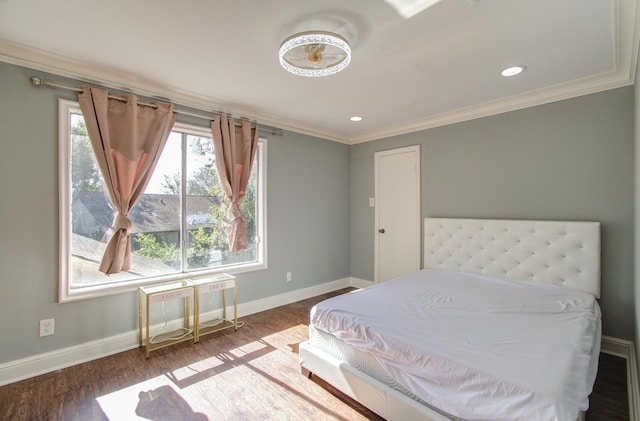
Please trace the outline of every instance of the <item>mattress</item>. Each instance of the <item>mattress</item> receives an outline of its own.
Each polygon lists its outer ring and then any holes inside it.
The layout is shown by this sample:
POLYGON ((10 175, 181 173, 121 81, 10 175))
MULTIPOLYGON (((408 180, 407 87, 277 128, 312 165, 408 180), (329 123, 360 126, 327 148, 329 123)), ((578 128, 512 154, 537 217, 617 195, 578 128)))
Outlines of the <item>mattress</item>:
POLYGON ((472 420, 499 419, 575 420, 588 406, 588 399, 596 375, 600 341, 600 310, 595 297, 582 291, 550 284, 509 280, 464 272, 430 269, 326 300, 313 307, 311 314, 311 344, 330 349, 329 354, 343 354, 348 363, 388 385, 455 418, 472 420), (350 353, 333 345, 327 335, 337 338, 336 344, 346 344, 358 353, 350 353))

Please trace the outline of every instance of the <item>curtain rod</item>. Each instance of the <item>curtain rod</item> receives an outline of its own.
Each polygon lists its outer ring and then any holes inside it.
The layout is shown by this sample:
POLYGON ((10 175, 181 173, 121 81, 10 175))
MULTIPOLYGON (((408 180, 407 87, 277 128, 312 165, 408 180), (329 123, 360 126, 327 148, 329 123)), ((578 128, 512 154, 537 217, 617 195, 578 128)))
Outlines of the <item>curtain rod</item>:
MULTIPOLYGON (((29 79, 32 85, 37 87, 41 86, 45 86, 53 88, 59 88, 78 92, 82 92, 83 88, 68 86, 53 82, 49 80, 43 79, 37 76, 33 76, 29 79)), ((212 120, 212 115, 207 116, 201 114, 186 112, 186 111, 174 109, 175 113, 207 120, 212 120)), ((268 126, 258 125, 258 130, 267 132, 274 135, 283 135, 282 131, 283 130, 268 126)), ((153 108, 158 108, 155 103, 138 100, 136 104, 153 108)), ((114 99, 120 101, 126 102, 127 98, 120 95, 108 94, 108 98, 114 99)), ((237 122, 236 125, 240 125, 237 122)))

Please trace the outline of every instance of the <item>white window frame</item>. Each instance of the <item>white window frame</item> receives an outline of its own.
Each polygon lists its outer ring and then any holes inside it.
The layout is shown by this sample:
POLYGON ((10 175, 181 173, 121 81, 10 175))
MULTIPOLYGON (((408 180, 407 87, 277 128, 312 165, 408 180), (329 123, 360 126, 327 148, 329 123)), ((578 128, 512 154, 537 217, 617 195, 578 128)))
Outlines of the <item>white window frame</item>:
MULTIPOLYGON (((58 99, 58 158, 59 210, 59 281, 58 298, 60 303, 103 296, 137 290, 140 286, 152 283, 186 279, 209 274, 223 272, 233 274, 267 269, 267 188, 266 184, 267 176, 267 140, 263 138, 259 139, 255 164, 258 172, 257 181, 256 237, 258 242, 256 262, 218 267, 195 271, 102 284, 98 284, 79 288, 72 288, 70 275, 71 253, 71 164, 71 113, 82 114, 78 102, 58 99)), ((211 133, 206 128, 180 123, 175 123, 174 130, 202 136, 211 137, 211 133)))

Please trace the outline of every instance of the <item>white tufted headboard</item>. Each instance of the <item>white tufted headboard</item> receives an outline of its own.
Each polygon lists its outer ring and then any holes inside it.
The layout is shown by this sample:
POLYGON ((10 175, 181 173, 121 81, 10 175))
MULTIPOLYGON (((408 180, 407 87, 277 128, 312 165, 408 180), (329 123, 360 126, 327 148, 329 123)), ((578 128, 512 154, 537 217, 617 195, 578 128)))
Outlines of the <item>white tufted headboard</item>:
POLYGON ((600 222, 578 222, 437 218, 425 218, 424 231, 424 267, 457 270, 484 274, 506 278, 552 283, 576 288, 600 297, 600 222))

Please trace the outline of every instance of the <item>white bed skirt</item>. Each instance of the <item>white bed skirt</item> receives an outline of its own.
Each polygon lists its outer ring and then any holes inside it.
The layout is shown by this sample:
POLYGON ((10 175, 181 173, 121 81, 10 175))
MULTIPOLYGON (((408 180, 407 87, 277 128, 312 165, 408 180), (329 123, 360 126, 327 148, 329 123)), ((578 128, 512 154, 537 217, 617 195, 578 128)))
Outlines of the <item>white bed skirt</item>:
POLYGON ((369 376, 357 370, 348 364, 319 349, 307 342, 302 342, 299 348, 300 365, 310 373, 322 373, 320 377, 345 394, 389 421, 450 421, 451 419, 420 403, 406 396, 400 392, 369 376))
MULTIPOLYGON (((360 370, 366 369, 374 373, 385 373, 383 369, 370 354, 351 348, 341 340, 319 331, 310 326, 309 340, 299 344, 299 361, 304 375, 314 373, 343 393, 389 421, 446 421, 459 420, 459 418, 448 416, 406 395, 402 392, 360 370), (335 351, 350 356, 342 359, 334 357, 335 351), (344 359, 357 361, 358 370, 344 359)), ((586 415, 582 411, 577 421, 584 421, 586 415)), ((382 379, 391 378, 387 374, 382 374, 382 379)))

